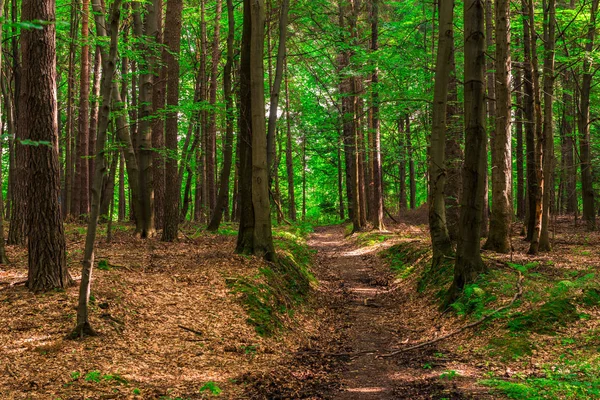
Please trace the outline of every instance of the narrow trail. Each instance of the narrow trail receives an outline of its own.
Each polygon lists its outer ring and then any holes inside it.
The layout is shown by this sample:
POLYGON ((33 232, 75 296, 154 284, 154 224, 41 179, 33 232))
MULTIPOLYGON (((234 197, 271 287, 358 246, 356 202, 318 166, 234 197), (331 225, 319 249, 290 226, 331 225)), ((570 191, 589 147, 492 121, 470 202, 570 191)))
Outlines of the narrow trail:
POLYGON ((321 274, 319 278, 326 289, 336 293, 342 300, 345 325, 347 341, 343 346, 344 351, 357 355, 349 357, 346 370, 341 373, 342 391, 334 395, 333 399, 393 399, 398 397, 394 395, 394 386, 391 378, 396 370, 392 360, 379 358, 369 351, 379 348, 382 353, 389 348, 393 340, 392 333, 386 323, 386 315, 394 310, 386 306, 387 277, 377 277, 373 267, 380 261, 374 253, 366 253, 344 240, 343 228, 321 228, 316 231, 309 242, 310 246, 318 251, 317 260, 321 274))
POLYGON ((467 377, 457 380, 441 380, 439 374, 461 362, 458 355, 445 353, 442 359, 439 347, 432 346, 389 358, 378 357, 391 349, 404 347, 406 343, 415 343, 432 336, 433 321, 427 320, 426 312, 420 312, 425 306, 412 289, 394 290, 394 276, 389 268, 377 254, 382 249, 361 247, 352 241, 344 239, 344 228, 340 226, 317 228, 309 241, 310 247, 317 250, 315 273, 320 282, 319 292, 328 299, 339 318, 337 330, 341 331, 341 339, 332 344, 340 351, 336 354, 341 362, 336 369, 340 388, 326 393, 323 398, 344 400, 351 399, 363 400, 376 399, 493 399, 487 391, 476 385, 476 379, 467 377))

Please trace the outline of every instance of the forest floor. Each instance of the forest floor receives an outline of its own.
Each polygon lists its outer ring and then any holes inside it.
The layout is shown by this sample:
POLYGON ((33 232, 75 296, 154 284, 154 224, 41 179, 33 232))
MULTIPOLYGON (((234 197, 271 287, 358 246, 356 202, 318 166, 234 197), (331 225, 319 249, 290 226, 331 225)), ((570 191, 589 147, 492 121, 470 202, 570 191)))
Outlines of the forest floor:
MULTIPOLYGON (((156 239, 143 241, 132 236, 130 225, 116 225, 112 243, 99 239, 92 292, 92 325, 102 333, 99 337, 74 341, 65 339, 74 326, 77 287, 44 294, 30 294, 21 283, 27 274, 25 248, 9 247, 10 266, 0 266, 0 399, 147 399, 180 400, 218 397, 236 399, 393 399, 600 398, 600 284, 597 274, 600 263, 600 232, 589 233, 565 217, 554 222, 553 252, 531 258, 515 224, 512 255, 483 252, 491 272, 471 287, 451 309, 440 311, 440 297, 451 275, 447 269, 439 276, 428 279, 430 245, 422 211, 399 223, 388 225, 389 233, 367 232, 351 235, 343 225, 319 227, 310 235, 307 227, 278 227, 274 234, 281 259, 294 259, 300 273, 271 266, 254 258, 234 255, 235 227, 227 225, 216 235, 186 225, 178 243, 166 244, 156 239), (476 326, 428 346, 386 357, 388 353, 452 333, 509 303, 520 289, 523 293, 511 308, 476 326)), ((78 279, 85 227, 67 224, 68 260, 72 276, 78 279)))

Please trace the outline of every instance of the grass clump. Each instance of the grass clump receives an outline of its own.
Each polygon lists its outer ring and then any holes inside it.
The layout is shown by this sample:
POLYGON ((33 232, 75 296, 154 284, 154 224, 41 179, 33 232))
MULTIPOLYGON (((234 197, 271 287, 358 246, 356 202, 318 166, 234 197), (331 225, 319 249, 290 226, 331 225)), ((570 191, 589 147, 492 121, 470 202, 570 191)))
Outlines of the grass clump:
POLYGON ((500 357, 503 361, 518 360, 524 357, 532 355, 535 347, 527 335, 521 334, 508 334, 500 337, 492 338, 489 343, 490 355, 500 357))

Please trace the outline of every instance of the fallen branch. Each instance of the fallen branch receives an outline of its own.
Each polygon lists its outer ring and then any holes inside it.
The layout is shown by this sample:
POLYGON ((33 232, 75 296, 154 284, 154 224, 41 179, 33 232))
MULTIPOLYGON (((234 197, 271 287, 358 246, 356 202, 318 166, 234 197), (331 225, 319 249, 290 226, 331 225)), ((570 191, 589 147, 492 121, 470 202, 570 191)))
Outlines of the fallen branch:
POLYGON ((199 336, 203 336, 203 333, 199 331, 180 325, 178 325, 179 328, 189 332, 194 333, 194 334, 199 336))
POLYGON ((395 223, 399 223, 399 221, 395 219, 386 207, 384 207, 385 212, 390 219, 395 223))
POLYGON ((11 288, 15 286, 23 285, 27 283, 29 281, 25 280, 24 281, 10 282, 0 282, 1 285, 7 285, 4 287, 0 288, 0 290, 5 290, 11 288))
POLYGON ((406 352, 431 345, 458 334, 466 330, 479 325, 488 320, 493 316, 509 308, 522 296, 523 290, 522 284, 523 280, 523 276, 519 271, 519 278, 517 284, 517 291, 509 303, 493 311, 484 317, 472 323, 466 325, 450 333, 429 341, 425 342, 389 353, 378 356, 383 358, 390 357, 406 352))

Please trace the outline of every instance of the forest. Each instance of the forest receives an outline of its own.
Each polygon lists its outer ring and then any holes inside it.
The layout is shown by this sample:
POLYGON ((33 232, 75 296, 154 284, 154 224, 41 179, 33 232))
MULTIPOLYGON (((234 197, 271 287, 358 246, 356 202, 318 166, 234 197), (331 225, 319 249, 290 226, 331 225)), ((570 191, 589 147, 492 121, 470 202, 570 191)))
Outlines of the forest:
POLYGON ((597 0, 0 0, 0 399, 8 399, 372 399, 600 399, 600 134, 600 45, 597 0))

